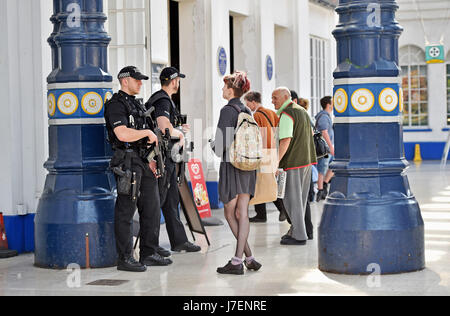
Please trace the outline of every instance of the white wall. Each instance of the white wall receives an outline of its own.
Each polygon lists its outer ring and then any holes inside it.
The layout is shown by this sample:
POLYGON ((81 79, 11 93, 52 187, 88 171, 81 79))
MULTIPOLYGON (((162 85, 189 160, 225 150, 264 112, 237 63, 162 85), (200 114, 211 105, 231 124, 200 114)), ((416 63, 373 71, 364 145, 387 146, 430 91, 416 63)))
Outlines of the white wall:
POLYGON ((4 0, 0 2, 1 28, 0 39, 2 43, 0 50, 0 83, 2 99, 1 111, 4 115, 4 121, 0 128, 0 147, 2 151, 0 158, 0 164, 3 170, 0 180, 0 210, 7 215, 23 215, 29 213, 34 213, 44 185, 46 172, 43 165, 48 156, 46 94, 46 77, 51 71, 51 52, 46 40, 52 32, 52 26, 49 19, 52 14, 52 3, 48 1, 25 0, 19 1, 4 0))
POLYGON ((326 40, 326 69, 331 70, 326 73, 326 95, 333 95, 333 73, 337 65, 336 46, 336 42, 332 34, 333 30, 335 29, 338 22, 338 16, 331 10, 320 6, 316 4, 310 3, 309 6, 309 23, 310 35, 321 38, 326 40))
POLYGON ((219 47, 225 47, 228 59, 228 74, 230 70, 229 15, 234 16, 234 35, 235 69, 247 71, 252 83, 252 89, 262 92, 264 106, 273 109, 271 102, 271 94, 276 87, 282 85, 298 90, 303 97, 310 97, 310 61, 309 40, 311 33, 329 40, 328 54, 329 64, 329 76, 328 80, 330 95, 332 90, 332 74, 335 63, 335 47, 331 32, 335 25, 336 19, 333 11, 316 5, 310 5, 309 1, 285 0, 243 0, 221 1, 194 0, 192 1, 180 1, 180 35, 181 67, 188 77, 183 83, 182 96, 182 109, 189 115, 191 125, 197 120, 194 132, 200 127, 206 132, 195 135, 196 148, 203 152, 197 152, 195 156, 203 156, 206 176, 208 181, 217 181, 218 160, 206 155, 211 154, 207 147, 207 139, 213 137, 221 109, 227 102, 222 98, 223 76, 219 74, 217 56, 219 47), (269 81, 266 74, 266 57, 270 55, 274 63, 274 77, 269 81))
MULTIPOLYGON (((188 115, 189 120, 188 122, 192 127, 195 144, 195 157, 202 157, 203 148, 207 145, 207 140, 212 137, 212 129, 203 133, 204 130, 213 119, 213 90, 212 73, 218 69, 214 64, 216 53, 212 54, 211 43, 211 22, 213 18, 210 13, 211 11, 211 1, 207 0, 198 0, 196 1, 182 1, 179 3, 180 25, 180 67, 187 77, 182 84, 181 96, 183 112, 188 115)), ((215 170, 214 165, 208 164, 204 163, 205 174, 207 174, 208 169, 215 170)), ((204 150, 207 153, 211 152, 204 150)))
MULTIPOLYGON (((262 92, 264 105, 271 108, 271 93, 279 82, 298 89, 301 95, 307 97, 310 92, 309 63, 309 35, 320 30, 331 39, 326 26, 316 26, 317 20, 330 22, 334 12, 312 5, 308 1, 286 0, 183 0, 178 2, 180 7, 180 57, 181 67, 188 77, 183 83, 182 108, 189 115, 192 126, 197 118, 202 125, 196 149, 201 151, 207 145, 207 139, 213 136, 221 108, 227 103, 222 97, 223 77, 218 73, 217 58, 218 48, 223 46, 230 59, 229 28, 229 14, 236 16, 235 35, 236 65, 249 73, 254 89, 262 92), (290 55, 281 50, 285 55, 277 59, 275 31, 277 27, 282 32, 278 34, 278 41, 289 44, 290 55), (266 75, 266 58, 269 54, 274 62, 274 77, 270 82, 266 75)), ((2 99, 1 105, 4 121, 0 128, 0 145, 3 150, 0 160, 3 170, 0 180, 0 211, 10 214, 34 212, 43 188, 47 171, 42 167, 48 156, 48 129, 46 103, 46 78, 51 71, 51 51, 47 41, 54 27, 49 20, 52 14, 52 0, 0 0, 0 41, 0 83, 2 99)), ((150 0, 151 9, 147 17, 152 19, 151 28, 151 56, 146 51, 147 61, 169 63, 169 32, 168 9, 166 0, 150 0)), ((116 34, 116 43, 141 45, 142 33, 150 29, 149 25, 136 24, 139 29, 135 37, 124 39, 119 25, 111 25, 113 16, 109 16, 108 26, 110 35, 116 34)), ((217 161, 206 164, 207 180, 217 181, 217 161)), ((119 64, 132 63, 122 55, 115 58, 110 73, 115 77, 119 64)), ((105 0, 105 11, 117 9, 111 0, 105 0)), ((147 1, 126 2, 140 8, 147 1)), ((332 61, 334 53, 329 53, 332 61)))
POLYGON ((155 63, 165 64, 169 64, 169 33, 168 4, 167 0, 151 0, 151 44, 152 62, 155 63))

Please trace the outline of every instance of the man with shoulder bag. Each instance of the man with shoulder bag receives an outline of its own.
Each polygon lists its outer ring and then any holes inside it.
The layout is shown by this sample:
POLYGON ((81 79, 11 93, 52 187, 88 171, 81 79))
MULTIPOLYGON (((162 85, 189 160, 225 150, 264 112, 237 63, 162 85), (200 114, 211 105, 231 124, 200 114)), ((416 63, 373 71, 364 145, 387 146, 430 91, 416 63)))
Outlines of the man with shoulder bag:
MULTIPOLYGON (((260 183, 261 178, 264 177, 269 181, 273 181, 272 186, 275 186, 275 192, 274 200, 266 195, 265 200, 270 199, 275 205, 280 213, 279 217, 279 221, 283 221, 286 220, 286 212, 282 199, 277 199, 277 183, 275 177, 277 166, 272 167, 273 162, 277 163, 278 157, 277 146, 275 136, 275 130, 278 126, 279 122, 279 118, 275 112, 262 106, 262 102, 261 93, 254 91, 252 91, 247 93, 244 97, 247 106, 253 113, 254 119, 260 127, 263 140, 263 144, 265 155, 262 163, 262 167, 257 176, 257 180, 255 197, 250 203, 251 205, 265 198, 258 196, 258 192, 265 189, 260 187, 264 183, 260 183)), ((257 203, 255 207, 256 216, 249 219, 251 223, 263 223, 267 221, 267 216, 266 203, 257 203)))
POLYGON ((313 138, 313 131, 310 124, 309 116, 306 110, 292 101, 290 90, 284 87, 280 87, 275 90, 272 95, 272 101, 278 111, 277 113, 280 118, 279 129, 279 137, 280 141, 279 150, 279 168, 283 169, 286 173, 286 189, 284 203, 286 210, 291 222, 291 227, 287 234, 282 237, 281 245, 305 245, 308 239, 305 221, 305 214, 308 195, 310 186, 312 165, 317 163, 316 155, 313 138))
POLYGON ((334 159, 335 152, 334 149, 334 133, 332 120, 331 115, 333 111, 333 101, 332 97, 328 96, 321 99, 321 105, 323 110, 316 115, 316 130, 321 133, 323 138, 326 142, 329 148, 330 155, 328 155, 318 160, 318 174, 319 172, 318 181, 318 191, 316 199, 317 203, 318 201, 325 200, 328 194, 328 187, 330 182, 334 175, 331 169, 328 168, 334 159))

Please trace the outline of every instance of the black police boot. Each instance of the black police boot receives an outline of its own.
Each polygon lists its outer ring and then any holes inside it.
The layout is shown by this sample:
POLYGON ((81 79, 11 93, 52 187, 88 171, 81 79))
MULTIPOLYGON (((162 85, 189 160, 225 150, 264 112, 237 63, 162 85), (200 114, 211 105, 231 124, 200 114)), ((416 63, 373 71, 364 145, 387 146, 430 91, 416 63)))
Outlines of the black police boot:
POLYGON ((144 265, 147 266, 167 266, 173 263, 173 261, 169 259, 162 257, 160 254, 156 253, 155 254, 148 256, 144 258, 141 258, 140 262, 144 265))
POLYGON ((131 272, 144 272, 147 270, 146 266, 136 261, 133 256, 131 256, 118 260, 117 270, 131 272))
POLYGON ((156 251, 159 255, 166 258, 171 256, 171 252, 168 250, 161 247, 158 247, 156 251))
POLYGON ((187 241, 188 242, 186 242, 171 249, 174 252, 197 252, 201 251, 201 247, 198 246, 187 241))

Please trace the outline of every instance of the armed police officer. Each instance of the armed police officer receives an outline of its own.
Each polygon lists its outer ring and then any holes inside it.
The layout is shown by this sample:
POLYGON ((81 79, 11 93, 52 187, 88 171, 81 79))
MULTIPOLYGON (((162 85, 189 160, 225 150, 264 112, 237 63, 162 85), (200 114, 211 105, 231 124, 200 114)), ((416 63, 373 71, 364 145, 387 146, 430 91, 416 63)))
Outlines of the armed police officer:
MULTIPOLYGON (((183 119, 172 100, 172 96, 178 92, 181 78, 185 78, 185 75, 180 73, 176 68, 169 67, 162 70, 160 78, 162 89, 151 96, 146 105, 147 110, 154 108, 154 117, 157 122, 158 128, 165 133, 165 138, 172 139, 167 150, 165 162, 165 177, 159 178, 159 189, 161 205, 171 246, 171 250, 175 252, 197 252, 201 250, 200 247, 189 242, 183 225, 179 217, 178 206, 180 202, 178 189, 176 163, 173 159, 174 147, 181 148, 184 146, 184 137, 183 128, 186 133, 189 127, 183 119)), ((163 256, 170 256, 170 252, 158 246, 158 253, 163 256)))
POLYGON ((114 152, 110 165, 114 172, 117 183, 118 196, 115 207, 115 234, 118 257, 118 270, 137 272, 145 272, 147 265, 152 265, 156 262, 160 265, 166 265, 172 262, 159 256, 154 245, 158 242, 161 212, 157 178, 158 167, 154 158, 158 143, 157 137, 145 118, 146 107, 134 97, 141 92, 142 80, 150 79, 141 73, 137 68, 129 66, 121 70, 118 77, 122 89, 111 98, 105 105, 105 117, 109 140, 113 148, 114 152), (132 221, 137 206, 140 217, 140 230, 141 234, 140 249, 140 262, 137 262, 133 256, 132 233, 132 221))

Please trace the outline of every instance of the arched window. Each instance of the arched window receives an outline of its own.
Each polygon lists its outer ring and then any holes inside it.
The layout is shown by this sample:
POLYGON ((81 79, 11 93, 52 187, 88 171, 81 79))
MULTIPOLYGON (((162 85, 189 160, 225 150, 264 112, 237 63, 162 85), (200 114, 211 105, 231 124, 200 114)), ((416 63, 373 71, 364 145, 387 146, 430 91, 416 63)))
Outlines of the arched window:
POLYGON ((450 126, 450 50, 447 55, 446 61, 447 61, 446 67, 446 71, 447 77, 446 75, 447 83, 447 125, 450 126))
POLYGON ((427 68, 425 52, 417 46, 409 45, 401 48, 400 51, 400 64, 402 71, 402 85, 404 97, 404 104, 403 123, 405 127, 413 127, 428 126, 428 91, 427 68))

